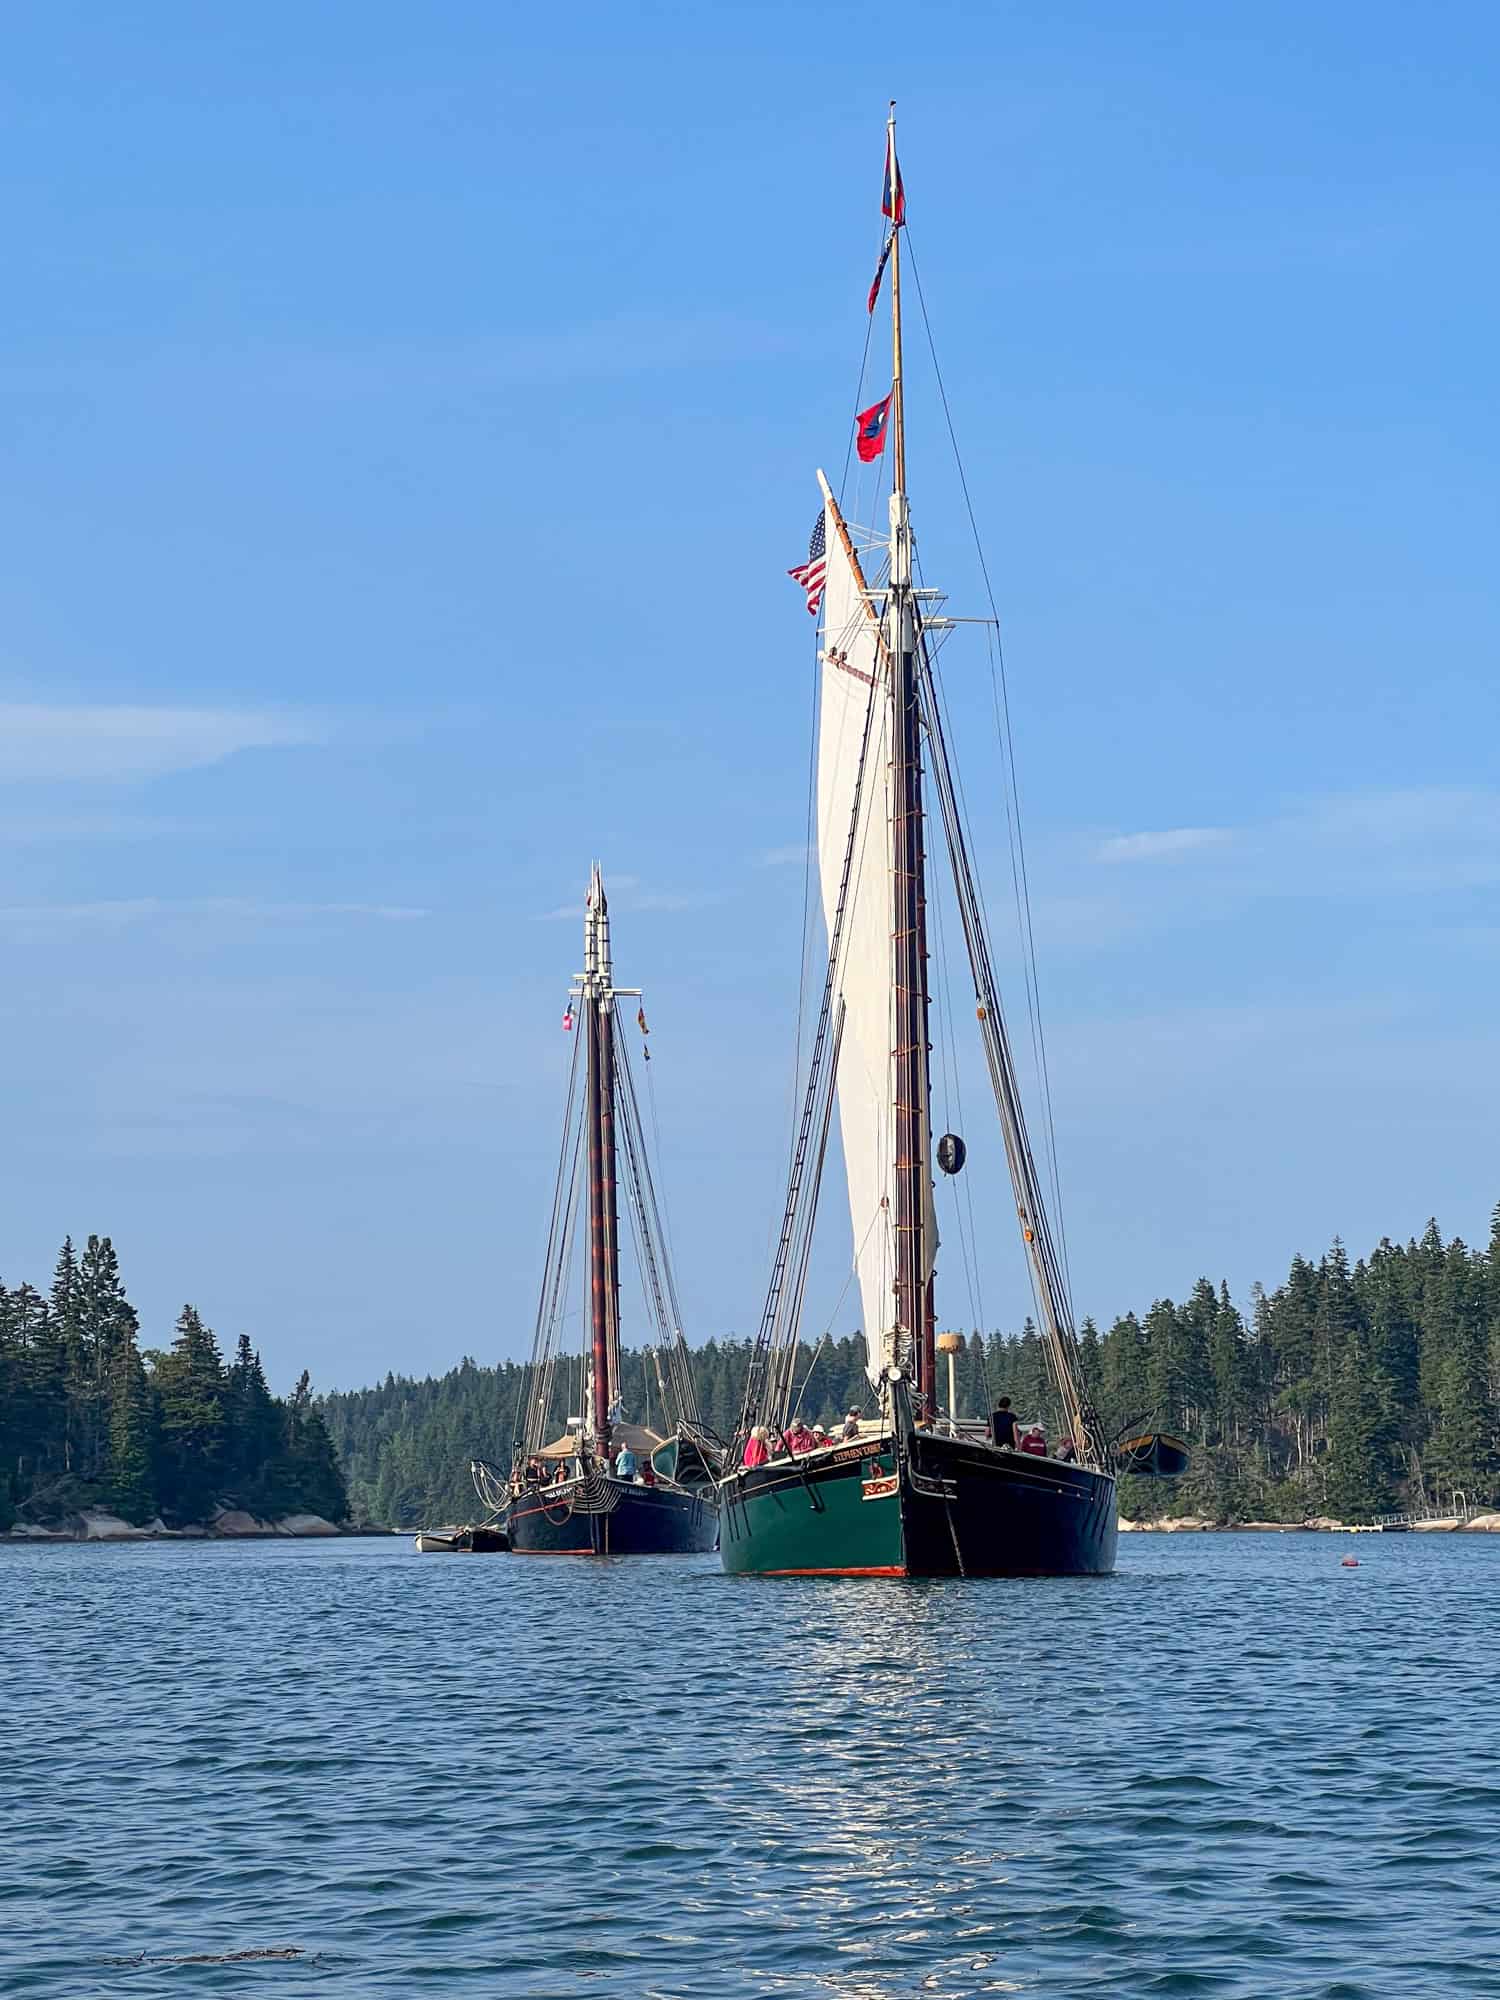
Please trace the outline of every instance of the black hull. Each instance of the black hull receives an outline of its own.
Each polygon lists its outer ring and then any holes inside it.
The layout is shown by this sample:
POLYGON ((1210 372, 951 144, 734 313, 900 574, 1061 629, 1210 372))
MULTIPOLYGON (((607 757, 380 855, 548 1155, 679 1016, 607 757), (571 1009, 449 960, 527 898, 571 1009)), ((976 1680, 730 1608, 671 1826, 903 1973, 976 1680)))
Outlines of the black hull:
POLYGON ((1116 1481, 1109 1473, 1000 1448, 984 1442, 917 1431, 909 1437, 910 1459, 903 1468, 902 1527, 908 1576, 1057 1576, 1109 1574, 1115 1567, 1117 1535, 1116 1481))
POLYGON ((717 1519, 712 1500, 679 1488, 610 1482, 589 1482, 574 1495, 528 1491, 514 1499, 506 1521, 512 1553, 519 1555, 606 1556, 708 1553, 716 1546, 717 1519))

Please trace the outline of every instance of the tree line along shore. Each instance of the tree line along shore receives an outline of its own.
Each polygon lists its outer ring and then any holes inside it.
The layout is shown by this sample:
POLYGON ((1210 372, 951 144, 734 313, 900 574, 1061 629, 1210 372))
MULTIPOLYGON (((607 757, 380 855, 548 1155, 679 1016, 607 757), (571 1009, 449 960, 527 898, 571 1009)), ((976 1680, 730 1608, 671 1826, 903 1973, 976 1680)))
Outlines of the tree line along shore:
MULTIPOLYGON (((1253 1287, 1247 1312, 1205 1277, 1186 1296, 1079 1329, 1082 1376, 1111 1433, 1147 1426, 1179 1432, 1191 1446, 1191 1470, 1176 1483, 1122 1479, 1120 1514, 1135 1526, 1364 1524, 1384 1513, 1433 1507, 1461 1493, 1472 1511, 1500 1497, 1500 1205, 1484 1250, 1442 1236, 1436 1222, 1405 1244, 1386 1239, 1354 1264, 1338 1240, 1315 1263, 1299 1255, 1277 1288, 1253 1287)), ((143 1350, 110 1239, 92 1236, 79 1256, 65 1243, 48 1293, 0 1284, 0 1532, 104 1508, 127 1523, 188 1530, 222 1521, 225 1533, 302 1516, 396 1527, 472 1518, 471 1457, 507 1463, 526 1381, 523 1365, 464 1362, 439 1378, 388 1377, 368 1388, 313 1397, 305 1374, 289 1399, 273 1397, 248 1336, 227 1363, 195 1309, 185 1306, 167 1350, 143 1350)), ((1016 1333, 971 1331, 955 1365, 960 1413, 981 1416, 1002 1393, 1055 1434, 1059 1419, 1039 1336, 1029 1322, 1016 1333)), ((795 1373, 804 1418, 829 1423, 870 1401, 858 1334, 804 1346, 795 1373)), ((727 1436, 738 1417, 752 1343, 728 1336, 695 1348, 694 1364, 705 1421, 727 1436)), ((659 1413, 648 1351, 622 1356, 625 1414, 649 1425, 659 1413)), ((560 1368, 554 1425, 578 1410, 581 1385, 560 1368)))
MULTIPOLYGON (((1191 1445, 1191 1469, 1180 1481, 1121 1480, 1121 1515, 1139 1526, 1168 1521, 1297 1525, 1313 1520, 1364 1524, 1382 1513, 1438 1503, 1459 1489, 1474 1507, 1500 1495, 1500 1215, 1497 1205, 1486 1249, 1443 1238, 1436 1222, 1404 1245, 1386 1239, 1353 1265, 1339 1241, 1315 1262, 1298 1255, 1280 1286, 1253 1288, 1248 1311, 1236 1307, 1225 1286, 1201 1278, 1182 1302, 1161 1298, 1142 1314, 1127 1311, 1103 1331, 1086 1319, 1079 1330, 1083 1379, 1111 1434, 1145 1426, 1176 1431, 1191 1445)), ((526 1375, 519 1363, 483 1366, 470 1359, 441 1377, 418 1380, 392 1375, 371 1388, 328 1395, 320 1402, 360 1516, 399 1525, 471 1519, 476 1506, 467 1468, 471 1456, 506 1463, 526 1375)), ((980 1416, 1003 1394, 1055 1435, 1060 1421, 1039 1336, 1029 1322, 1017 1333, 971 1331, 955 1365, 960 1414, 980 1416)), ((802 1349, 795 1372, 803 1417, 828 1424, 870 1401, 861 1341, 854 1334, 802 1349)), ((727 1436, 738 1418, 751 1342, 713 1338, 693 1352, 704 1419, 727 1436)), ((623 1356, 625 1414, 651 1422, 655 1379, 645 1352, 623 1356)), ((581 1382, 565 1378, 552 1417, 557 1430, 580 1406, 581 1382)))
POLYGON ((65 1240, 48 1291, 0 1283, 0 1534, 63 1533, 102 1539, 137 1528, 169 1533, 319 1532, 349 1519, 348 1493, 337 1454, 305 1371, 290 1398, 272 1396, 251 1339, 243 1334, 227 1364, 211 1330, 192 1305, 184 1305, 166 1349, 141 1348, 139 1318, 127 1298, 111 1238, 92 1234, 80 1254, 65 1240))

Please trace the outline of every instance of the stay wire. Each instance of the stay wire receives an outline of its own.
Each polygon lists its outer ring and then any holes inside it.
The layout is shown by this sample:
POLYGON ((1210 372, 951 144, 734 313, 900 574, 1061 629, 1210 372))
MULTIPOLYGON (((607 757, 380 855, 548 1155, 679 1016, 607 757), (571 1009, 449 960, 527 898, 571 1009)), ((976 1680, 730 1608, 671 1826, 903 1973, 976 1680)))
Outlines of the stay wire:
MULTIPOLYGON (((964 1129, 957 1040, 953 1020, 951 983, 946 974, 947 959, 943 899, 939 893, 928 896, 936 933, 939 1004, 943 1033, 940 1055, 940 1072, 945 1098, 951 1098, 954 1116, 953 1128, 961 1134, 964 1129)), ((963 1264, 971 1314, 976 1325, 980 1311, 977 1289, 977 1242, 972 1233, 972 1213, 966 1230, 963 1203, 956 1181, 952 1186, 954 1214, 957 1220, 961 1260, 963 1264)))
POLYGON ((1013 875, 1016 879, 1025 949, 1023 967, 1031 1029, 1046 1121, 1048 1164, 1064 1278, 1070 1295, 1072 1288, 1045 1036, 1042 1027, 1034 932, 1015 761, 1007 676, 995 594, 936 349, 909 225, 906 245, 931 363, 993 623, 992 654, 992 690, 997 687, 994 661, 998 658, 997 729, 1001 734, 1010 775, 1006 805, 1008 825, 1013 827, 1013 875))

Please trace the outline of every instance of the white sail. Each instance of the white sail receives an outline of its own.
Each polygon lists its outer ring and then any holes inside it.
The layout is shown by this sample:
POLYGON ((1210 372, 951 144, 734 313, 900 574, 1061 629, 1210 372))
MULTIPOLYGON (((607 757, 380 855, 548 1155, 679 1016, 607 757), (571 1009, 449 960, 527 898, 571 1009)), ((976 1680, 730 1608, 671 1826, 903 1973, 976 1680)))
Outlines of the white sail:
POLYGON ((817 804, 817 846, 825 921, 832 939, 857 792, 859 808, 842 928, 836 988, 845 1008, 837 1083, 838 1106, 866 1346, 866 1367, 873 1383, 887 1367, 908 1367, 910 1354, 895 1351, 895 1125, 893 1056, 891 726, 888 667, 878 641, 877 628, 846 550, 842 523, 831 495, 825 502, 826 572, 823 605, 817 804))

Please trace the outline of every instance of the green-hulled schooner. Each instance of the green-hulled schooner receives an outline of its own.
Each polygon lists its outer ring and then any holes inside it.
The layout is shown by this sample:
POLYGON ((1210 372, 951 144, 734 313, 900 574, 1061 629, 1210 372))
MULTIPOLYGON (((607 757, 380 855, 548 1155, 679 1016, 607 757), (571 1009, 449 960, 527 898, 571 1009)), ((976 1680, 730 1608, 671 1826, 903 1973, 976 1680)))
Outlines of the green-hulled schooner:
MULTIPOLYGON (((891 107, 882 209, 888 225, 871 304, 889 263, 893 353, 891 394, 857 419, 861 459, 890 451, 889 531, 868 572, 832 489, 820 472, 823 507, 805 566, 792 572, 821 611, 815 847, 829 951, 776 1257, 728 1473, 719 1484, 720 1549, 726 1570, 770 1575, 969 1576, 1107 1573, 1116 1561, 1116 1487, 1111 1446, 1080 1384, 1070 1294, 1027 1131, 930 651, 936 593, 917 587, 907 486, 901 291, 905 204, 891 107), (961 1421, 939 1376, 933 1278, 936 1249, 929 1060, 927 793, 933 793, 967 949, 977 1015, 1048 1360, 1067 1437, 1039 1456, 1007 1446, 1008 1421, 961 1421), (874 1414, 832 1444, 793 1453, 781 1439, 797 1394, 793 1371, 822 1162, 836 1106, 842 1142, 874 1414)), ((963 1143, 950 1134, 939 1143, 944 1167, 962 1165, 963 1143)))

